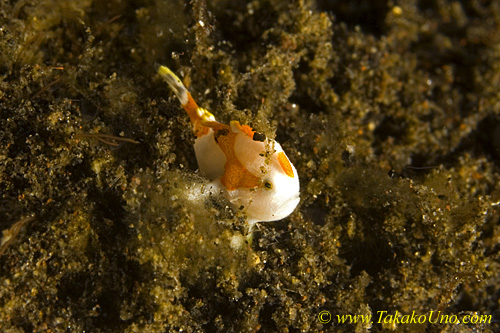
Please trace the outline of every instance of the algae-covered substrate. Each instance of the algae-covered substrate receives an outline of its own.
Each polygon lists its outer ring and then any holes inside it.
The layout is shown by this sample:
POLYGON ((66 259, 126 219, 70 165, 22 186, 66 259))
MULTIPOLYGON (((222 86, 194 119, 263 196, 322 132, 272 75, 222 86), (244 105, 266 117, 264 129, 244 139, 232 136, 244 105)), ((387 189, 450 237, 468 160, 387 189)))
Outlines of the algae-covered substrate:
POLYGON ((233 331, 416 332, 491 332, 500 330, 499 204, 500 198, 500 7, 499 1, 412 0, 408 1, 262 0, 162 0, 0 1, 0 228, 3 232, 0 248, 0 332, 104 332, 233 331), (221 122, 238 120, 279 141, 301 176, 301 202, 294 213, 282 221, 258 224, 252 236, 246 234, 245 213, 233 212, 223 197, 198 195, 208 179, 198 171, 193 149, 194 136, 187 117, 166 84, 155 74, 158 64, 167 65, 182 77, 200 105, 209 108, 221 122))

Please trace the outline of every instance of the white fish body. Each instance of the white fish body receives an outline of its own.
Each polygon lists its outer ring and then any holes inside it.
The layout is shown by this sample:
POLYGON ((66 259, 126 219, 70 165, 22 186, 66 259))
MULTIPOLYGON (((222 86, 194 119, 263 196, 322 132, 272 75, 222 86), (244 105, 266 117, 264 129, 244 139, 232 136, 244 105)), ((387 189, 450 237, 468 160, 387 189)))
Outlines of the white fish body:
POLYGON ((179 79, 171 70, 164 66, 160 66, 158 72, 167 81, 191 119, 196 137, 194 148, 199 168, 212 182, 212 188, 220 189, 235 210, 241 210, 247 215, 249 224, 252 225, 256 222, 273 221, 285 218, 294 211, 300 200, 300 187, 297 171, 284 152, 280 144, 273 139, 269 139, 245 125, 240 125, 238 121, 233 121, 228 125, 217 122, 212 114, 206 110, 197 106, 191 95, 179 79))

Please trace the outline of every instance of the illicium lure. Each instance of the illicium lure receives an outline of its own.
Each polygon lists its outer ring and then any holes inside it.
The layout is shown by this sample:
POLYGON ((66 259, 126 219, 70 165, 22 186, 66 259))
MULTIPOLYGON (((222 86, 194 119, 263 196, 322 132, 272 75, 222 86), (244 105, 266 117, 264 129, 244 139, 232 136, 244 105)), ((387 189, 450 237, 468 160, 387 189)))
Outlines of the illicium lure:
POLYGON ((217 122, 213 114, 197 105, 189 92, 178 77, 168 67, 160 66, 158 72, 167 82, 176 95, 191 120, 196 138, 194 147, 199 169, 212 181, 211 186, 222 191, 223 195, 232 203, 233 209, 242 211, 246 214, 250 225, 262 221, 273 221, 283 219, 292 213, 300 201, 299 194, 299 181, 296 169, 287 157, 279 143, 255 131, 247 125, 242 125, 237 121, 231 121, 229 125, 217 122))

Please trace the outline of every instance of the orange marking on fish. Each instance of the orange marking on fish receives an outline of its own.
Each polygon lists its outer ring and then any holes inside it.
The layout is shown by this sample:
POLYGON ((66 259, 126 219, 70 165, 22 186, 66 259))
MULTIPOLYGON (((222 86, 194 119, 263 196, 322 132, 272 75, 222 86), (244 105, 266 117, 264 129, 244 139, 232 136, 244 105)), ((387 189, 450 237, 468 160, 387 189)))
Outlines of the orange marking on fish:
POLYGON ((196 136, 200 137, 207 134, 209 131, 208 127, 202 125, 202 119, 198 113, 199 106, 197 104, 194 100, 189 92, 187 92, 188 102, 182 106, 188 115, 193 126, 193 130, 196 136))
POLYGON ((294 174, 293 169, 290 162, 284 152, 279 152, 277 157, 280 165, 286 175, 292 178, 294 177, 294 174))
POLYGON ((226 156, 226 161, 223 175, 221 178, 221 182, 229 192, 240 188, 255 188, 261 184, 260 178, 253 175, 241 164, 236 155, 234 149, 235 140, 237 133, 232 132, 230 126, 219 123, 215 123, 212 128, 214 131, 214 137, 218 145, 226 156))
POLYGON ((255 131, 250 126, 246 125, 239 125, 241 124, 237 121, 231 121, 231 124, 235 126, 242 132, 246 134, 248 136, 253 139, 253 138, 255 131))

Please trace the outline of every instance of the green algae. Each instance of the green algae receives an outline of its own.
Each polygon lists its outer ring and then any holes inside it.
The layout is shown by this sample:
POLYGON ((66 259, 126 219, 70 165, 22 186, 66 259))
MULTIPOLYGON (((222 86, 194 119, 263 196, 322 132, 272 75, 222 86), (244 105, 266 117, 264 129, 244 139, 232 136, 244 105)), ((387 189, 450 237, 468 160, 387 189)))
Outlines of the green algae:
POLYGON ((500 61, 499 46, 500 7, 494 2, 466 1, 380 1, 368 2, 258 0, 254 1, 24 1, 0 3, 0 107, 0 205, 3 252, 0 258, 0 330, 8 332, 37 331, 315 331, 389 330, 412 331, 497 330, 499 298, 498 155, 500 61), (197 170, 189 121, 163 82, 155 74, 155 64, 163 62, 183 77, 197 101, 222 121, 239 120, 278 140, 294 163, 301 178, 301 203, 295 213, 283 221, 258 224, 251 243, 246 240, 244 216, 231 210, 223 199, 201 193, 206 180, 197 170), (491 324, 462 325, 430 324, 338 324, 336 315, 376 315, 381 311, 424 314, 434 311, 458 315, 473 312, 494 316, 491 324), (101 134, 136 140, 112 145, 93 139, 101 134), (323 324, 317 318, 320 311, 329 310, 334 321, 323 324))

